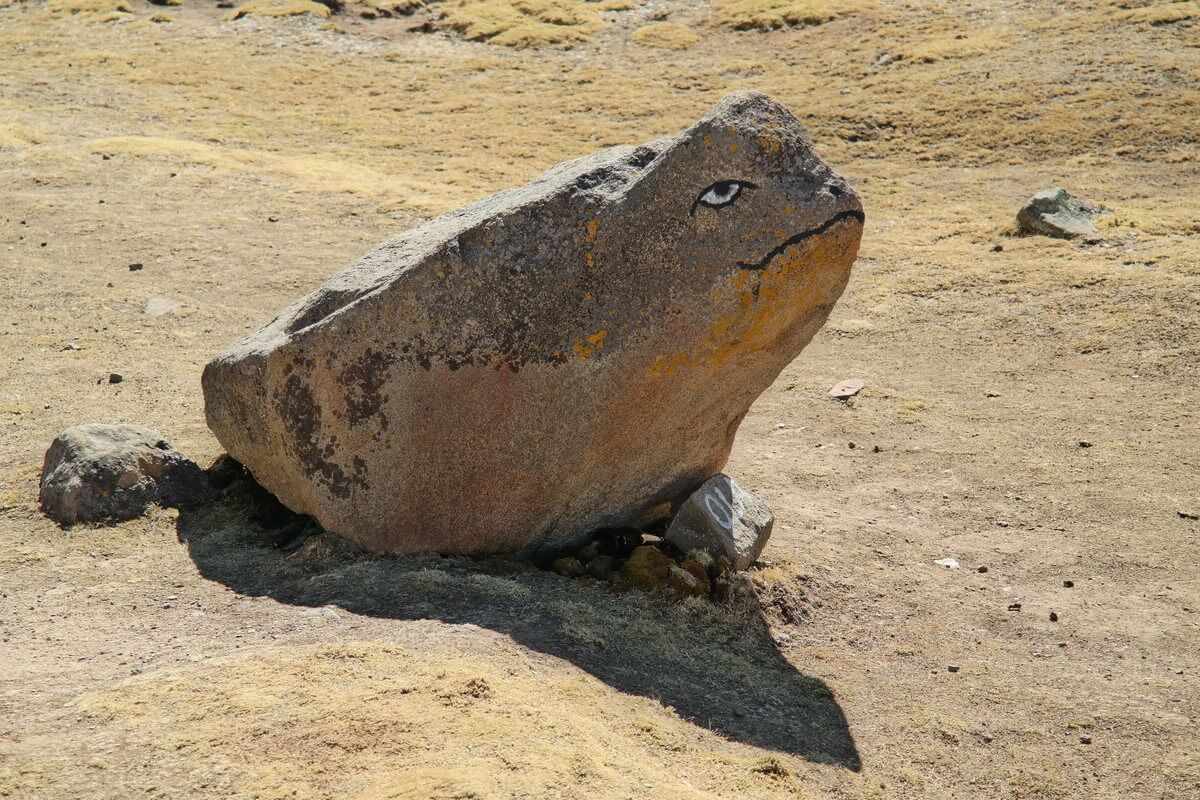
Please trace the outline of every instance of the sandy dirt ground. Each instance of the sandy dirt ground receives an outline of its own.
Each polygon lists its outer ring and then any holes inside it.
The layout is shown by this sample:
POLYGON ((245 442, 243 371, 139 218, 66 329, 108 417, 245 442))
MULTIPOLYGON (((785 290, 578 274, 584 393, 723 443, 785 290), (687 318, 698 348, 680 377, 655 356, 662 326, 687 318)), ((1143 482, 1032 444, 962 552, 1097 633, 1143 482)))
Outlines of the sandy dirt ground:
POLYGON ((335 14, 225 20, 215 3, 0 2, 0 796, 19 798, 1171 798, 1200 797, 1200 9, 1195 2, 776 2, 831 10, 824 24, 737 30, 736 2, 610 2, 584 9, 601 20, 563 42, 511 48, 448 26, 438 5, 387 18, 362 5, 335 14), (868 218, 862 253, 846 293, 823 332, 757 403, 741 428, 728 470, 774 506, 777 528, 749 583, 729 605, 611 593, 503 559, 383 558, 352 553, 324 536, 287 555, 238 503, 65 532, 37 512, 41 455, 61 428, 90 420, 147 423, 204 465, 221 453, 204 423, 198 374, 209 357, 390 234, 603 145, 642 142, 682 128, 730 89, 759 88, 787 103, 809 127, 821 153, 860 188, 868 218), (1055 184, 1109 208, 1095 245, 1013 236, 1013 215, 1026 196, 1055 184), (847 404, 826 397, 829 386, 853 376, 868 387, 847 404))

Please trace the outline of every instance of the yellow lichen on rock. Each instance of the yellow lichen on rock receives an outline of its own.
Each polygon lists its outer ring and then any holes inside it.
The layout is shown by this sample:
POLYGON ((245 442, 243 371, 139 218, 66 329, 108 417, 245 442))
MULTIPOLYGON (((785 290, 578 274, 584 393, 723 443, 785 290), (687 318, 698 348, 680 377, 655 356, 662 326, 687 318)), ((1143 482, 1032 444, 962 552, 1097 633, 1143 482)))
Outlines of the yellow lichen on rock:
POLYGON ((552 0, 454 0, 443 5, 441 25, 460 34, 468 39, 515 47, 581 41, 605 26, 596 9, 575 0, 556 2, 552 0))
POLYGON ((227 21, 233 21, 246 17, 281 17, 311 14, 322 17, 328 17, 331 12, 328 6, 309 0, 250 0, 250 2, 230 12, 223 18, 227 21))
POLYGON ((690 48, 698 42, 699 38, 691 29, 673 23, 664 22, 647 25, 634 32, 632 37, 635 42, 646 47, 674 50, 684 50, 690 48))
POLYGON ((715 0, 714 9, 718 18, 723 23, 738 30, 753 29, 767 30, 791 26, 822 24, 838 16, 874 6, 872 0, 715 0))
POLYGON ((119 13, 130 14, 133 10, 128 0, 51 0, 46 7, 53 12, 76 14, 83 14, 91 16, 111 15, 119 13))

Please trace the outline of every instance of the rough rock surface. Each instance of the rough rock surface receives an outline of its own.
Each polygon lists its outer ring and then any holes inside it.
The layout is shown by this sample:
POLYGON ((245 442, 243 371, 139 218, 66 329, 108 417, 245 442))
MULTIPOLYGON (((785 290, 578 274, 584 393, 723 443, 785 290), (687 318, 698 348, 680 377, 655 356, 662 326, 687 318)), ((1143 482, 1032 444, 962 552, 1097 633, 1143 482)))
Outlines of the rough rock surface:
POLYGON ((598 528, 646 524, 722 468, 747 408, 819 330, 849 278, 864 219, 857 195, 817 157, 801 124, 785 108, 759 93, 732 94, 683 133, 639 147, 618 147, 556 166, 528 185, 499 193, 400 235, 368 254, 208 364, 203 375, 207 420, 223 446, 286 505, 371 548, 399 552, 539 552, 577 546, 598 528))
POLYGON ((1093 218, 1101 212, 1100 207, 1074 197, 1061 188, 1050 188, 1038 192, 1030 198, 1017 214, 1018 226, 1022 233, 1033 235, 1043 235, 1058 238, 1074 238, 1097 239, 1100 235, 1093 218))
POLYGON ((736 570, 743 570, 752 565, 761 553, 770 535, 774 519, 772 513, 766 504, 727 475, 718 474, 707 481, 687 499, 669 526, 665 538, 685 552, 700 550, 715 558, 726 556, 736 570))
POLYGON ((156 432, 139 426, 123 424, 86 424, 67 429, 55 439, 45 455, 39 499, 44 512, 62 524, 129 519, 140 516, 151 503, 182 507, 204 501, 208 490, 207 478, 196 464, 175 450, 156 432))

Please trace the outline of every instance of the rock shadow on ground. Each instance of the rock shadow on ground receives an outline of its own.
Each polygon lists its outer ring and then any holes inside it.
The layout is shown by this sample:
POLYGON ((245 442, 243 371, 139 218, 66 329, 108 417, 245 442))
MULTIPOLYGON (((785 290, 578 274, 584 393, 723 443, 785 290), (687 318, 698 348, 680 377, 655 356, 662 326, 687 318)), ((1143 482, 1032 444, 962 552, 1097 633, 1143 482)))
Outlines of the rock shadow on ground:
POLYGON ((512 558, 398 557, 365 552, 344 538, 328 533, 308 537, 302 545, 287 552, 280 546, 290 533, 263 528, 244 497, 229 496, 216 503, 180 513, 177 533, 202 575, 244 595, 269 597, 288 604, 315 607, 334 605, 356 614, 399 620, 435 619, 454 624, 469 623, 506 634, 524 646, 569 661, 619 691, 653 699, 673 708, 681 717, 735 741, 859 771, 861 759, 841 708, 823 680, 800 673, 777 649, 764 619, 764 608, 753 591, 745 587, 723 606, 701 597, 674 603, 635 591, 618 594, 602 586, 586 586, 512 558))

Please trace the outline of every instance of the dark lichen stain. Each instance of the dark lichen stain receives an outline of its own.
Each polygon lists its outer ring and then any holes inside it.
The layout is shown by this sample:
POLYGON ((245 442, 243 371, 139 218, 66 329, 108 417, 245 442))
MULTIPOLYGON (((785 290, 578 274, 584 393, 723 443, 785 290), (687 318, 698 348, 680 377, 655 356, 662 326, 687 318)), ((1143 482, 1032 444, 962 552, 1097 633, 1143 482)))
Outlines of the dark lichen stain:
POLYGON ((321 446, 322 423, 320 406, 316 403, 309 387, 308 377, 314 366, 312 359, 302 358, 284 367, 284 373, 287 377, 281 392, 277 391, 274 397, 276 407, 291 437, 288 448, 297 458, 308 476, 327 487, 331 494, 340 499, 348 499, 353 488, 367 488, 365 464, 355 463, 355 475, 347 475, 341 466, 329 460, 336 451, 336 436, 321 446))
POLYGON ((377 422, 384 431, 389 421, 381 412, 382 407, 389 397, 381 392, 387 381, 389 369, 398 359, 391 353, 369 348, 340 372, 337 382, 346 389, 347 423, 353 428, 371 422, 377 422))

